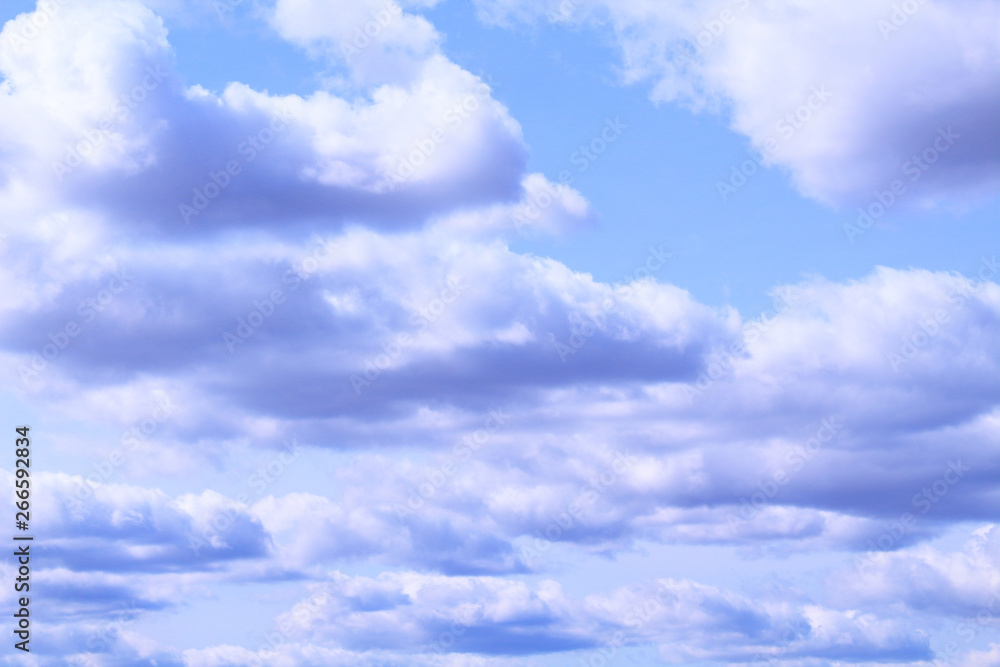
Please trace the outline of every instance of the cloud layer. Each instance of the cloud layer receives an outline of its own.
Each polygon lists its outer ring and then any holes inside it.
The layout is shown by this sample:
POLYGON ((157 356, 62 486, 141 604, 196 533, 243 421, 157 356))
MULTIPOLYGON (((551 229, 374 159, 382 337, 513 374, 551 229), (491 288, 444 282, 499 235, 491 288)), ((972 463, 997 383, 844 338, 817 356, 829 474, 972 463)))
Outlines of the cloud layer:
MULTIPOLYGON (((673 261, 670 247, 637 241, 637 263, 621 283, 608 284, 555 260, 511 250, 519 232, 561 232, 594 219, 584 195, 529 172, 520 127, 483 81, 448 59, 421 3, 279 1, 257 17, 278 35, 315 57, 327 83, 309 96, 276 96, 235 82, 219 93, 180 83, 164 21, 136 0, 103 0, 20 15, 0 33, 0 209, 8 223, 0 259, 0 364, 21 401, 80 425, 53 435, 51 447, 87 468, 37 474, 36 512, 46 517, 38 582, 55 611, 38 619, 48 642, 38 665, 522 665, 648 650, 667 664, 926 664, 945 653, 954 664, 990 664, 998 649, 982 642, 1000 612, 984 589, 999 587, 997 536, 1000 287, 995 249, 970 255, 967 274, 879 268, 848 282, 812 278, 774 288, 772 307, 757 315, 708 306, 657 276, 673 261), (572 559, 620 558, 647 547, 726 548, 747 558, 842 555, 810 592, 782 586, 759 595, 681 577, 649 576, 572 595, 560 581, 572 559), (195 608, 219 584, 281 586, 287 605, 263 644, 178 646, 152 640, 134 621, 195 608), (929 632, 954 623, 955 651, 940 647, 929 632), (940 545, 959 532, 969 539, 960 550, 940 545), (221 474, 203 489, 206 468, 221 474)), ((651 81, 654 100, 727 108, 735 128, 760 148, 802 104, 811 114, 771 155, 807 194, 838 203, 861 201, 888 186, 912 153, 930 145, 940 154, 913 189, 929 202, 996 187, 996 7, 981 2, 925 3, 896 30, 883 29, 884 5, 713 4, 675 9, 580 0, 548 5, 480 2, 489 20, 607 24, 620 41, 625 79, 651 81)))
POLYGON ((993 194, 998 191, 998 139, 995 119, 1000 112, 1000 39, 1000 11, 994 3, 962 0, 952 2, 931 0, 774 3, 737 0, 663 4, 618 0, 551 0, 541 3, 516 0, 478 0, 481 15, 498 24, 547 22, 559 25, 590 25, 612 33, 621 55, 621 75, 626 82, 647 82, 655 102, 672 102, 724 111, 735 130, 749 138, 754 160, 787 169, 797 187, 808 196, 839 205, 868 205, 899 181, 894 198, 902 197, 908 208, 993 194))

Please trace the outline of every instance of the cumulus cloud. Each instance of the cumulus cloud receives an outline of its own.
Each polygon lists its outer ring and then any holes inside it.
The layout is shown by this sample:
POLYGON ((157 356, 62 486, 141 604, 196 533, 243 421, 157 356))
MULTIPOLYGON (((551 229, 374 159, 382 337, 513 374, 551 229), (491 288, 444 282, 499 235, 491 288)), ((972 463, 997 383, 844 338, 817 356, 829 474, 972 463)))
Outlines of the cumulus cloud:
MULTIPOLYGON (((223 391, 235 408, 257 413, 265 396, 275 419, 364 420, 388 416, 426 392, 429 378, 442 399, 464 410, 578 382, 692 379, 710 345, 732 335, 731 315, 702 306, 681 289, 647 280, 616 286, 599 283, 554 261, 517 255, 498 242, 452 241, 452 250, 442 255, 437 246, 446 233, 385 236, 356 229, 349 234, 301 245, 261 243, 231 246, 221 264, 219 250, 149 247, 117 262, 133 279, 115 294, 101 295, 114 273, 53 287, 52 299, 7 325, 6 344, 22 353, 13 366, 27 389, 58 388, 64 374, 88 376, 91 368, 117 366, 126 382, 152 372, 170 387, 174 371, 197 366, 205 384, 184 380, 187 391, 223 391), (284 359, 265 380, 257 370, 277 353, 284 359), (276 385, 288 386, 287 403, 274 403, 276 385), (64 333, 68 322, 78 324, 78 336, 69 344, 64 333), (318 352, 328 360, 320 367, 307 361, 318 352), (193 268, 188 274, 174 273, 178 261, 193 268), (88 304, 95 298, 101 311, 91 313, 88 304), (204 375, 210 366, 229 371, 204 375), (48 330, 57 340, 37 334, 48 330), (614 354, 615 363, 600 361, 614 354)), ((654 247, 647 261, 661 267, 668 258, 654 247)))
POLYGON ((310 644, 304 645, 284 643, 280 644, 266 644, 256 651, 236 646, 220 646, 203 649, 191 649, 184 652, 185 667, 233 667, 262 664, 265 659, 280 660, 284 664, 296 667, 405 667, 409 666, 430 667, 524 667, 531 662, 518 659, 484 657, 469 655, 431 656, 409 655, 402 658, 393 652, 380 650, 360 652, 318 646, 310 644))
POLYGON ((831 583, 840 600, 867 606, 905 604, 915 611, 963 617, 973 620, 982 619, 980 625, 994 627, 1000 624, 1000 532, 995 523, 975 530, 962 551, 945 552, 926 546, 895 553, 876 550, 855 562, 852 568, 841 573, 831 583))
POLYGON ((998 192, 998 134, 994 118, 1000 115, 1000 37, 1000 10, 991 2, 942 0, 766 3, 738 0, 661 4, 616 0, 551 0, 541 3, 514 0, 481 0, 477 3, 485 19, 502 24, 543 21, 569 25, 593 25, 612 32, 621 53, 622 80, 649 84, 651 99, 725 111, 734 130, 748 137, 756 160, 788 170, 796 186, 806 195, 839 205, 866 205, 898 181, 909 208, 998 192))
MULTIPOLYGON (((180 84, 163 21, 135 0, 67 4, 29 41, 21 39, 31 14, 7 23, 0 38, 0 212, 17 224, 0 255, 0 363, 24 401, 115 435, 59 434, 54 445, 94 459, 92 475, 40 474, 35 510, 45 517, 43 581, 64 615, 50 620, 61 654, 85 664, 245 665, 261 657, 255 646, 163 647, 129 628, 109 634, 98 652, 79 639, 128 600, 135 615, 171 609, 220 582, 310 580, 322 594, 305 614, 283 614, 272 650, 285 665, 519 665, 532 655, 654 644, 664 662, 775 660, 787 664, 918 662, 931 656, 927 637, 910 623, 913 614, 968 614, 977 609, 977 581, 997 582, 995 529, 980 531, 964 554, 941 554, 922 545, 959 521, 995 522, 1000 292, 994 255, 972 262, 968 275, 879 268, 851 282, 810 279, 775 289, 773 308, 757 317, 699 303, 690 293, 653 277, 672 260, 669 247, 638 243, 643 258, 620 284, 605 283, 554 260, 511 251, 508 243, 518 233, 558 233, 594 220, 583 195, 528 172, 520 127, 482 81, 441 54, 440 36, 414 3, 278 1, 263 16, 276 33, 315 56, 330 85, 307 96, 275 96, 235 82, 220 92, 180 84), (613 557, 648 543, 731 546, 757 556, 836 551, 863 559, 824 600, 767 596, 760 600, 688 580, 642 582, 581 598, 525 575, 559 575, 556 551, 613 557), (155 489, 157 474, 185 475, 205 462, 246 478, 254 495, 201 489, 174 497, 155 489), (349 455, 352 459, 309 488, 281 494, 260 476, 349 455), (388 573, 315 582, 332 565, 397 568, 388 573), (284 459, 283 440, 302 443, 284 459)), ((882 6, 746 6, 685 61, 722 4, 665 8, 568 0, 559 4, 480 3, 497 20, 546 18, 558 23, 608 22, 621 40, 626 79, 653 81, 655 99, 729 108, 735 128, 762 146, 781 120, 826 85, 831 94, 772 156, 808 194, 840 203, 866 197, 943 126, 961 134, 918 183, 927 198, 994 187, 995 36, 995 8, 971 2, 928 2, 897 31, 878 34, 882 6), (830 52, 849 36, 860 46, 838 60, 830 52), (965 31, 961 54, 951 34, 965 31)))
POLYGON ((443 652, 512 655, 600 647, 611 657, 627 646, 649 643, 659 644, 661 658, 672 663, 694 660, 746 661, 786 656, 860 660, 917 659, 927 655, 926 641, 918 634, 894 624, 814 606, 795 609, 783 603, 753 602, 727 591, 684 581, 666 579, 578 599, 566 595, 555 581, 545 580, 533 587, 507 579, 431 577, 409 573, 383 574, 376 579, 335 575, 307 613, 300 608, 278 619, 286 634, 320 643, 332 641, 357 651, 391 647, 417 653, 443 652))
POLYGON ((376 0, 323 2, 316 0, 278 0, 274 7, 271 22, 277 32, 287 39, 347 65, 355 78, 365 81, 407 80, 415 76, 415 65, 438 53, 440 37, 433 25, 422 16, 405 12, 403 7, 393 0, 376 0))
POLYGON ((212 491, 171 499, 161 492, 134 486, 102 484, 58 473, 51 476, 40 475, 41 491, 33 502, 50 518, 45 527, 47 543, 44 548, 49 564, 77 571, 114 572, 120 573, 132 571, 159 572, 199 570, 227 560, 265 557, 270 550, 268 537, 260 522, 244 508, 212 491))
POLYGON ((0 160, 6 206, 42 217, 58 202, 67 208, 107 214, 112 226, 127 222, 133 232, 154 230, 168 236, 204 233, 236 226, 264 227, 322 220, 339 224, 357 220, 389 228, 414 227, 436 214, 475 204, 517 201, 521 196, 525 154, 519 126, 492 96, 489 85, 437 54, 413 60, 413 77, 400 83, 381 80, 346 98, 321 89, 308 97, 268 95, 236 82, 217 94, 196 85, 184 88, 172 69, 172 54, 161 19, 139 3, 96 2, 63 6, 29 42, 19 37, 34 15, 26 13, 7 23, 0 39, 0 108, 7 120, 3 129, 4 152, 0 160))
MULTIPOLYGON (((999 357, 993 332, 1000 317, 1000 291, 994 283, 941 273, 881 269, 861 280, 841 285, 818 280, 785 287, 773 313, 751 321, 699 305, 680 289, 643 279, 622 287, 602 284, 552 261, 516 255, 499 243, 451 238, 451 251, 442 255, 438 231, 389 237, 360 229, 303 247, 268 243, 231 247, 223 262, 199 259, 199 250, 142 249, 120 265, 143 267, 133 283, 89 323, 76 315, 76 306, 105 282, 85 274, 60 297, 6 325, 9 370, 29 376, 26 388, 76 414, 113 416, 125 395, 148 396, 157 388, 167 390, 177 407, 168 420, 153 420, 150 439, 169 444, 178 455, 201 456, 237 437, 269 445, 293 438, 312 447, 364 449, 374 443, 425 449, 433 459, 424 467, 360 457, 356 470, 378 469, 384 486, 365 473, 344 480, 358 495, 349 503, 319 498, 274 501, 260 516, 288 517, 298 559, 375 557, 451 572, 498 572, 533 567, 516 543, 556 527, 590 484, 603 491, 550 540, 613 553, 641 540, 774 546, 783 549, 840 548, 865 551, 886 532, 882 525, 908 511, 916 520, 891 548, 899 549, 938 533, 950 520, 979 519, 993 495, 989 443, 996 433, 995 376, 980 372, 999 357), (498 408, 507 416, 472 459, 465 444, 498 408), (428 473, 450 462, 463 464, 425 499, 418 492, 428 473), (609 470, 617 452, 632 461, 609 485, 591 483, 609 470), (400 511, 427 503, 434 511, 416 514, 406 533, 397 532, 400 511), (38 337, 37 331, 64 332, 66 321, 80 321, 79 337, 38 337), (169 272, 180 258, 194 270, 180 275, 169 272), (67 344, 51 362, 43 357, 61 342, 67 344)), ((125 432, 152 408, 139 407, 118 417, 125 432)), ((990 277, 988 257, 979 274, 990 277)))
POLYGON ((997 662, 1000 658, 1000 645, 990 643, 988 650, 976 651, 972 651, 961 657, 960 661, 956 663, 959 667, 987 667, 997 662))

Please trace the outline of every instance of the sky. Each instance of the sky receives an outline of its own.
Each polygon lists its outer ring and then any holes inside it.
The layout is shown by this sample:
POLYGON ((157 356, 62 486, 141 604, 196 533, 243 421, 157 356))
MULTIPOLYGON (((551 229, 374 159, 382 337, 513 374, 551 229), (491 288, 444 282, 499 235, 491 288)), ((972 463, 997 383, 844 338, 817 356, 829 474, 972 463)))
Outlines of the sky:
MULTIPOLYGON (((16 427, 31 426, 31 652, 10 632, 0 665, 100 667, 490 667, 646 665, 898 665, 1000 666, 1000 526, 1000 4, 987 0, 682 0, 48 0, 6 2, 0 12, 0 394, 0 413, 12 446, 0 469, 14 538, 16 427)), ((16 557, 0 562, 2 609, 18 611, 16 557)))

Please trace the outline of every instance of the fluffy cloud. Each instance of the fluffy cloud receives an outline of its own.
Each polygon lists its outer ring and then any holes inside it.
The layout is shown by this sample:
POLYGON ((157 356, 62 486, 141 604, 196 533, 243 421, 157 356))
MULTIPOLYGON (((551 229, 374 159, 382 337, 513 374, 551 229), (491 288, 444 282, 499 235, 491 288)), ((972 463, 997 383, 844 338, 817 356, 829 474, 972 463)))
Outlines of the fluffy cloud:
POLYGON ((377 81, 360 93, 344 98, 323 90, 308 96, 271 96, 235 82, 218 95, 197 86, 183 88, 171 68, 172 55, 161 19, 137 2, 108 2, 64 5, 29 41, 20 37, 35 15, 23 14, 6 25, 0 39, 0 109, 7 121, 1 131, 6 151, 0 156, 6 211, 43 218, 57 201, 67 208, 109 214, 113 226, 126 219, 133 232, 155 230, 167 236, 194 234, 237 226, 264 227, 321 219, 341 224, 356 220, 391 228, 419 225, 433 215, 470 205, 499 202, 515 203, 521 195, 525 154, 519 126, 491 96, 490 86, 436 53, 412 61, 414 75, 404 82, 377 81))
MULTIPOLYGON (((186 392, 222 392, 234 408, 258 414, 265 396, 270 416, 280 420, 324 419, 368 422, 394 414, 426 392, 429 380, 442 399, 466 410, 577 382, 691 380, 712 343, 732 336, 732 314, 720 314, 697 303, 683 290, 644 279, 623 287, 599 283, 556 262, 514 254, 500 243, 451 240, 446 254, 438 250, 444 233, 384 236, 356 229, 347 235, 303 245, 242 244, 221 250, 149 247, 117 260, 129 284, 113 283, 115 272, 54 286, 49 301, 7 325, 6 344, 22 354, 14 366, 28 389, 59 389, 64 374, 88 376, 90 367, 117 365, 125 382, 154 373, 169 387, 183 373, 186 392), (68 322, 78 324, 78 337, 69 342, 64 333, 68 322), (275 402, 277 385, 287 386, 287 403, 275 402), (66 344, 49 363, 44 356, 59 342, 66 344), (328 360, 321 367, 307 361, 318 353, 328 360), (266 379, 259 374, 260 364, 274 365, 266 379), (192 267, 187 274, 173 272, 178 263, 192 267), (616 363, 587 363, 611 355, 616 363)), ((654 247, 647 261, 661 267, 667 258, 654 247)), ((202 413, 201 420, 227 419, 214 410, 202 413)), ((41 276, 36 291, 47 289, 41 276)))
MULTIPOLYGON (((274 444, 287 437, 321 448, 365 448, 373 443, 420 448, 433 457, 425 466, 360 457, 355 469, 380 471, 343 478, 360 500, 286 499, 261 511, 262 516, 312 517, 274 527, 300 536, 292 549, 301 559, 376 556, 446 571, 514 571, 525 566, 515 542, 550 530, 581 497, 588 508, 550 539, 614 552, 641 538, 670 542, 765 544, 797 549, 843 548, 866 551, 903 512, 916 518, 895 549, 935 534, 950 521, 980 518, 982 505, 991 501, 992 442, 996 432, 996 382, 981 372, 1000 357, 993 331, 1000 319, 1000 291, 995 283, 921 271, 880 270, 852 284, 811 281, 784 288, 775 312, 750 321, 700 306, 681 290, 647 280, 614 288, 554 262, 516 255, 501 244, 451 238, 443 254, 434 229, 416 235, 388 237, 361 230, 303 248, 270 243, 237 246, 211 262, 195 249, 145 249, 121 262, 143 272, 73 339, 59 333, 106 278, 61 286, 63 296, 11 320, 4 335, 10 372, 27 371, 26 387, 74 414, 121 421, 123 432, 144 421, 146 406, 122 413, 123 398, 165 390, 176 405, 169 418, 152 420, 150 437, 181 456, 218 456, 233 437, 274 444), (465 444, 499 407, 507 417, 474 456, 465 444), (428 472, 456 465, 428 499, 418 494, 428 472), (422 508, 406 533, 396 533, 400 510, 422 508), (610 474, 616 452, 630 457, 627 469, 610 474), (60 343, 67 345, 37 373, 34 367, 60 343), (171 274, 180 259, 193 270, 171 274), (615 484, 592 484, 607 473, 615 484)), ((988 257, 980 275, 990 277, 988 257)))
POLYGON ((346 64, 355 78, 361 81, 407 80, 415 76, 415 64, 439 53, 438 46, 440 37, 434 27, 423 17, 407 13, 395 0, 376 0, 323 2, 316 0, 278 0, 273 9, 272 24, 279 34, 292 42, 317 51, 332 59, 346 64))
POLYGON ((39 476, 40 491, 33 500, 34 505, 49 518, 44 529, 46 559, 50 565, 81 571, 125 573, 131 571, 154 572, 188 571, 209 568, 223 561, 264 557, 270 552, 269 540, 260 522, 243 507, 211 491, 174 500, 157 491, 131 486, 102 484, 58 473, 39 476))
POLYGON ((1000 626, 1000 529, 995 523, 974 531, 963 551, 948 553, 925 546, 901 552, 887 553, 876 551, 856 561, 853 568, 842 573, 833 582, 833 589, 841 601, 869 606, 904 604, 916 611, 982 619, 981 625, 1000 626))
POLYGON ((650 642, 660 645, 661 658, 673 663, 704 659, 740 661, 788 656, 862 660, 893 658, 918 659, 928 654, 926 644, 919 634, 893 624, 814 606, 795 609, 781 603, 753 602, 727 591, 679 580, 662 580, 577 600, 565 594, 555 581, 543 581, 533 588, 516 581, 487 578, 430 577, 400 572, 373 579, 335 575, 309 610, 300 608, 278 619, 286 634, 314 642, 334 642, 355 650, 392 647, 406 651, 512 655, 598 647, 612 657, 625 647, 650 642))
POLYGON ((469 655, 431 656, 410 655, 403 657, 389 651, 377 651, 358 652, 341 649, 334 649, 311 645, 285 644, 266 644, 256 651, 234 646, 223 646, 184 651, 185 667, 241 667, 245 665, 265 664, 265 660, 281 660, 280 664, 298 667, 403 667, 413 666, 426 667, 525 667, 532 663, 518 659, 483 657, 469 655))
POLYGON ((878 192, 890 192, 894 180, 902 186, 909 208, 995 192, 999 189, 996 116, 1000 115, 1000 10, 991 2, 939 0, 765 3, 737 0, 663 4, 617 0, 551 0, 541 3, 518 0, 478 0, 482 16, 497 23, 548 21, 558 24, 591 24, 613 31, 621 53, 621 73, 626 82, 649 81, 652 100, 725 110, 735 130, 748 137, 754 150, 767 164, 787 168, 802 193, 836 204, 855 205, 870 204, 878 192))
POLYGON ((960 662, 956 663, 959 667, 987 667, 997 662, 1000 658, 1000 645, 990 644, 989 649, 981 651, 972 651, 961 658, 960 662))
MULTIPOLYGON (((925 660, 932 654, 912 615, 966 614, 978 605, 976 582, 997 580, 995 530, 982 531, 965 554, 941 554, 920 545, 957 522, 995 520, 997 459, 1000 297, 995 256, 971 260, 969 275, 883 269, 842 284, 815 278, 776 289, 774 308, 756 318, 700 304, 687 291, 652 278, 671 259, 667 247, 637 244, 647 255, 621 284, 606 284, 554 260, 513 252, 506 242, 518 231, 560 232, 593 218, 583 195, 527 172, 520 128, 483 82, 440 54, 440 36, 412 4, 281 0, 265 12, 272 28, 328 66, 330 88, 305 96, 271 96, 235 82, 219 93, 179 84, 162 20, 137 1, 66 4, 31 40, 23 41, 27 14, 7 24, 0 38, 0 212, 18 223, 0 253, 0 362, 24 401, 98 429, 112 426, 117 442, 86 432, 53 436, 53 447, 94 458, 93 475, 40 474, 35 510, 45 517, 43 581, 65 615, 49 620, 60 651, 85 664, 244 665, 259 658, 253 647, 163 648, 130 629, 113 632, 99 652, 80 640, 129 599, 136 614, 169 609, 221 582, 317 579, 324 568, 373 565, 400 570, 375 577, 339 575, 304 617, 289 611, 274 650, 286 665, 517 665, 521 656, 653 644, 665 662, 746 661, 765 655, 789 665, 925 660), (640 583, 578 599, 552 581, 524 584, 521 575, 558 574, 557 551, 615 556, 645 543, 734 546, 757 555, 839 551, 865 559, 824 601, 776 595, 757 600, 687 580, 640 583), (188 474, 204 462, 234 472, 316 466, 347 455, 328 477, 284 495, 251 473, 252 498, 204 490, 175 497, 119 480, 133 475, 188 474), (424 649, 461 627, 439 656, 424 649), (275 448, 285 439, 302 443, 288 460, 275 448)), ((919 181, 928 197, 955 192, 955 179, 988 189, 994 96, 970 92, 995 82, 994 35, 974 29, 959 60, 949 30, 995 21, 994 9, 974 3, 926 4, 898 32, 878 35, 879 7, 748 5, 678 71, 675 45, 700 38, 700 12, 572 1, 546 7, 556 22, 609 20, 622 41, 628 78, 654 80, 655 99, 731 104, 734 126, 760 145, 779 119, 824 84, 832 95, 771 159, 791 168, 804 192, 838 201, 865 196, 943 124, 963 135, 919 181), (826 50, 858 29, 865 15, 875 35, 839 61, 826 50), (900 90, 930 91, 948 80, 949 96, 902 97, 900 90)), ((538 9, 493 3, 524 20, 538 9)))

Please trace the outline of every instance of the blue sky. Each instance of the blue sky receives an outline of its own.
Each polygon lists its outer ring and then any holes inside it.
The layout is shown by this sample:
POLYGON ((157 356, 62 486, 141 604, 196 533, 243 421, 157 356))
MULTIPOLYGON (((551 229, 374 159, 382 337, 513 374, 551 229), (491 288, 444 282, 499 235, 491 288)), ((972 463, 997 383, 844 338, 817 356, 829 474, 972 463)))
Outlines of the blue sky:
MULTIPOLYGON (((34 665, 284 666, 777 665, 1000 665, 999 378, 1000 6, 967 0, 753 3, 731 0, 652 4, 631 0, 241 0, 54 0, 7 3, 0 41, 0 281, 4 424, 33 426, 36 534, 34 665)), ((12 648, 0 664, 30 664, 12 648)))

